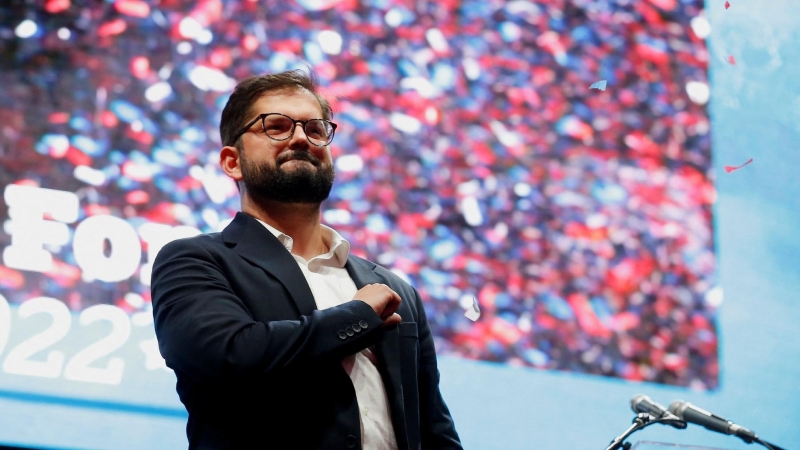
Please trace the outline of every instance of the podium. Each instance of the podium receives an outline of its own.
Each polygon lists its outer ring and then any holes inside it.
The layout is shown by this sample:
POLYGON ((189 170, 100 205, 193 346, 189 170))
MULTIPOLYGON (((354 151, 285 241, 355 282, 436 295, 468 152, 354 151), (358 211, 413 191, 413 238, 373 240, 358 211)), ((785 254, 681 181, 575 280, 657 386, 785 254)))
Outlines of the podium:
POLYGON ((730 449, 725 449, 713 447, 705 447, 661 442, 647 441, 638 441, 632 448, 631 450, 728 450, 730 449))

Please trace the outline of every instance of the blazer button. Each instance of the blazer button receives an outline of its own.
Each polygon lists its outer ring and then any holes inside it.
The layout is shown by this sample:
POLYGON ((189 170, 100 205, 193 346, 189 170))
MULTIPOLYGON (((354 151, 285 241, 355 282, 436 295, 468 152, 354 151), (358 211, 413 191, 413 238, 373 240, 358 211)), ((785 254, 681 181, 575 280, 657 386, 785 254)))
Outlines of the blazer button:
POLYGON ((347 335, 348 336, 352 337, 355 333, 353 329, 349 327, 347 327, 345 331, 347 335))
POLYGON ((360 324, 353 324, 352 327, 353 330, 357 333, 361 331, 363 329, 358 325, 360 324))
POLYGON ((346 438, 346 444, 347 448, 355 448, 357 441, 356 437, 352 435, 348 435, 346 438))
POLYGON ((368 324, 365 320, 361 320, 359 323, 360 327, 363 329, 364 329, 368 328, 368 324))
POLYGON ((347 338, 347 334, 343 331, 340 330, 338 333, 338 337, 343 340, 345 340, 347 338))

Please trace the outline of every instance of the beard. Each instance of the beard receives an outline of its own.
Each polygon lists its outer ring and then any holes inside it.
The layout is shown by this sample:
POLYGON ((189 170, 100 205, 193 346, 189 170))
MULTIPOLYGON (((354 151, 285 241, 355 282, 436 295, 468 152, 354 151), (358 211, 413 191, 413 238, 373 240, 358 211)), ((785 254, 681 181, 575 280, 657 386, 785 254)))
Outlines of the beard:
POLYGON ((331 190, 335 175, 333 165, 329 163, 323 163, 311 153, 303 151, 288 151, 279 155, 275 163, 264 162, 260 164, 251 162, 241 152, 241 160, 243 183, 248 192, 257 197, 267 200, 283 203, 295 203, 318 204, 327 199, 331 190), (286 171, 281 168, 281 164, 289 160, 308 161, 313 167, 302 163, 290 171, 286 171))

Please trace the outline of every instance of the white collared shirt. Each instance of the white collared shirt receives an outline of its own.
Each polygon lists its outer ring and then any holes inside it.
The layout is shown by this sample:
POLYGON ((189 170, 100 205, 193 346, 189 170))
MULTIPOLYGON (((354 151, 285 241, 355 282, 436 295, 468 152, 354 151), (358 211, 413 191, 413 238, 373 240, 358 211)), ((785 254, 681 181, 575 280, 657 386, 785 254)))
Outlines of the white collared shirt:
MULTIPOLYGON (((368 348, 346 358, 341 363, 353 382, 359 407, 361 423, 362 445, 363 450, 397 450, 396 438, 390 414, 388 400, 384 384, 377 366, 378 362, 372 350, 368 348)), ((323 240, 330 250, 326 253, 315 257, 308 261, 300 256, 292 254, 310 287, 318 309, 322 310, 351 301, 357 292, 357 287, 344 267, 349 254, 350 244, 334 230, 322 224, 323 240)), ((283 245, 291 253, 293 246, 293 240, 290 236, 259 220, 283 245)))

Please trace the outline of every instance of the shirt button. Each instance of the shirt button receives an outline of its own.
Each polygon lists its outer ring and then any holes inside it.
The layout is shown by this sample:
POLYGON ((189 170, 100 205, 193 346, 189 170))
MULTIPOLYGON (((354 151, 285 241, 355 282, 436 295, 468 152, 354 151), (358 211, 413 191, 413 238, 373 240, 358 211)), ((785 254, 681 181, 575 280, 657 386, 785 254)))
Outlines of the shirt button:
POLYGON ((347 448, 355 448, 357 441, 356 437, 352 435, 348 435, 346 438, 346 444, 347 448))
POLYGON ((358 325, 360 324, 353 324, 352 327, 353 330, 358 333, 359 332, 360 332, 362 328, 358 325))
POLYGON ((347 327, 345 331, 347 335, 352 337, 355 333, 353 329, 349 327, 347 327))
POLYGON ((347 333, 346 335, 345 331, 339 331, 338 333, 338 337, 343 340, 347 338, 347 333))
POLYGON ((359 323, 360 327, 363 329, 364 329, 368 328, 368 324, 365 320, 361 320, 359 323))

